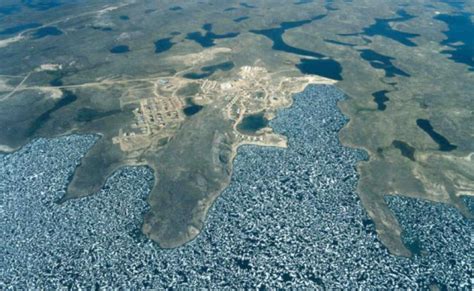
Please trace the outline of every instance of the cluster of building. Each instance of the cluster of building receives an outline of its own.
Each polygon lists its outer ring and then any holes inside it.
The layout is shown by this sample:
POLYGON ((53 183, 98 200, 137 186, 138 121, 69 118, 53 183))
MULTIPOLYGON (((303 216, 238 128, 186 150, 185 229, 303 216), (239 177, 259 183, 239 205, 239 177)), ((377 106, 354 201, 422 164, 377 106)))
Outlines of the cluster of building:
POLYGON ((356 163, 366 157, 363 152, 343 147, 338 143, 337 132, 346 121, 335 105, 344 95, 332 86, 312 86, 296 96, 293 107, 281 111, 271 125, 275 131, 288 137, 289 145, 287 149, 244 146, 239 149, 231 182, 210 210, 205 228, 195 240, 177 249, 163 250, 143 236, 140 231, 143 215, 147 210, 146 197, 153 184, 153 174, 150 169, 139 167, 123 169, 113 175, 97 195, 57 205, 54 201, 63 194, 69 176, 94 141, 91 136, 72 136, 51 140, 39 139, 14 154, 0 156, 0 191, 2 198, 1 251, 0 289, 14 288, 29 289, 65 287, 74 288, 120 287, 125 288, 211 288, 215 289, 262 288, 366 289, 395 288, 427 289, 431 287, 472 290, 472 238, 473 222, 464 218, 457 210, 445 205, 398 197, 386 197, 405 231, 404 239, 415 255, 411 258, 393 257, 378 240, 374 225, 363 209, 355 192, 357 180, 356 163))
POLYGON ((170 124, 176 123, 182 121, 184 118, 181 112, 183 106, 178 98, 171 96, 166 98, 158 98, 158 97, 143 99, 140 103, 140 109, 136 113, 137 120, 142 122, 137 126, 145 129, 145 134, 152 134, 162 129, 170 124))
POLYGON ((126 151, 130 151, 137 148, 136 143, 143 144, 143 140, 148 138, 153 135, 157 135, 157 139, 173 135, 172 134, 184 119, 184 116, 182 112, 183 105, 179 98, 173 96, 168 97, 154 97, 141 99, 139 102, 138 107, 133 110, 135 121, 129 128, 121 129, 120 128, 119 135, 113 138, 113 142, 120 144, 122 150, 126 151))

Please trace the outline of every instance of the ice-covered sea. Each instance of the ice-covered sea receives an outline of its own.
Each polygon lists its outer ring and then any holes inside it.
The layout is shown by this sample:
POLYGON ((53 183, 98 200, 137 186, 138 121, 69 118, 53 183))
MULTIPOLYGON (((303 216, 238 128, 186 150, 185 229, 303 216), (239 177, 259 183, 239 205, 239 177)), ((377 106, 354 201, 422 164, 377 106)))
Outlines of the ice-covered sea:
POLYGON ((152 171, 147 168, 124 168, 113 175, 102 190, 93 196, 59 205, 54 202, 63 195, 68 179, 81 158, 94 143, 95 136, 71 136, 54 139, 39 139, 12 154, 0 156, 0 195, 1 209, 0 288, 28 289, 62 287, 207 287, 212 288, 261 287, 380 288, 418 288, 433 285, 472 290, 473 246, 472 242, 473 222, 465 219, 455 208, 407 198, 389 197, 388 201, 405 230, 407 239, 420 250, 420 254, 410 259, 391 256, 378 240, 373 225, 362 208, 355 192, 357 177, 355 164, 366 156, 363 152, 341 147, 336 134, 346 121, 335 105, 344 95, 332 86, 309 86, 304 92, 296 95, 294 106, 281 112, 272 123, 274 130, 289 137, 289 149, 282 149, 245 146, 241 148, 235 162, 232 182, 210 210, 206 227, 197 239, 178 249, 162 250, 140 234, 143 213, 147 210, 146 197, 153 183, 152 171))

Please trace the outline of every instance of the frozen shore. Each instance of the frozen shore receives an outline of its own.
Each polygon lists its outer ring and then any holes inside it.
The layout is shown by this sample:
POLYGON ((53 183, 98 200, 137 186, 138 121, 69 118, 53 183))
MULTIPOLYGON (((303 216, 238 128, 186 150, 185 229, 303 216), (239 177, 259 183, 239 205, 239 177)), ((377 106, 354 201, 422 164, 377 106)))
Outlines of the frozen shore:
POLYGON ((410 259, 391 256, 377 239, 374 226, 365 213, 355 192, 357 177, 355 164, 366 157, 363 152, 341 146, 336 134, 346 121, 335 104, 344 97, 334 86, 309 86, 303 93, 296 94, 294 105, 280 112, 271 125, 276 131, 289 137, 289 149, 242 146, 236 159, 231 183, 210 210, 206 226, 196 240, 178 249, 162 250, 141 235, 140 228, 147 205, 145 200, 154 179, 149 168, 124 168, 113 175, 97 195, 59 205, 54 202, 62 196, 69 177, 81 158, 95 141, 94 136, 69 136, 51 140, 39 139, 12 154, 0 155, 1 233, 2 247, 0 251, 0 289, 12 288, 99 287, 183 287, 235 288, 241 287, 380 288, 424 288, 434 285, 465 289, 472 289, 472 241, 473 223, 463 218, 457 210, 444 205, 397 197, 387 197, 388 202, 406 232, 406 241, 420 254, 410 259))

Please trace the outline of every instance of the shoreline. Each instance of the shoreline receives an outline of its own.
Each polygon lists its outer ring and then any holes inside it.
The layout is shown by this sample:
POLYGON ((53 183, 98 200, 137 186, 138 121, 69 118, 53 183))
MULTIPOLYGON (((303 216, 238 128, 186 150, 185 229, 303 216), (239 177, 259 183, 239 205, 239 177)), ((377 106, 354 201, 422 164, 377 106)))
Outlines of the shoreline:
POLYGON ((146 201, 154 180, 152 169, 141 167, 126 167, 114 173, 97 195, 68 201, 60 206, 54 203, 54 194, 63 191, 68 175, 83 155, 78 152, 84 141, 79 137, 64 137, 54 140, 38 139, 23 150, 1 158, 0 177, 9 184, 0 183, 0 191, 5 193, 7 207, 6 220, 3 238, 9 248, 4 257, 7 263, 5 282, 20 287, 55 287, 80 286, 87 289, 95 284, 127 288, 164 288, 168 287, 217 288, 228 286, 251 288, 261 285, 277 288, 369 288, 376 286, 428 287, 434 278, 441 284, 460 287, 467 282, 466 266, 447 264, 445 258, 447 251, 460 262, 466 256, 468 244, 459 243, 469 239, 470 222, 449 206, 393 196, 392 210, 401 218, 415 249, 419 240, 422 251, 433 247, 441 251, 409 259, 392 256, 377 239, 374 227, 354 193, 358 175, 352 165, 363 157, 363 153, 341 146, 334 130, 343 126, 342 113, 334 114, 333 98, 340 96, 336 88, 299 93, 292 108, 282 110, 272 124, 278 132, 289 136, 290 147, 285 150, 270 147, 242 146, 235 160, 230 184, 209 209, 206 224, 199 236, 184 247, 164 250, 141 234, 140 227, 143 216, 149 207, 146 201), (446 231, 458 231, 458 235, 444 237, 449 240, 445 245, 440 239, 446 231), (421 231, 434 220, 438 221, 429 233, 421 231), (27 256, 31 257, 28 270, 22 267, 27 256), (437 271, 426 273, 428 267, 437 271), (115 272, 103 272, 111 267, 115 272))

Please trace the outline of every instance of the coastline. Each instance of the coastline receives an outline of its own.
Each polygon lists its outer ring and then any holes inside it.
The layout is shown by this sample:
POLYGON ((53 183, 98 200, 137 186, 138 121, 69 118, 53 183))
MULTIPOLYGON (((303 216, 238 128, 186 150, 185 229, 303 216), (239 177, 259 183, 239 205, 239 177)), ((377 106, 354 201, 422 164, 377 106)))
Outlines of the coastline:
POLYGON ((88 287, 157 288, 179 287, 198 288, 268 287, 273 288, 366 288, 397 286, 404 288, 423 288, 433 284, 462 287, 469 283, 468 266, 459 264, 449 265, 444 258, 449 251, 460 262, 466 259, 469 235, 473 223, 463 219, 457 210, 446 205, 412 201, 396 196, 393 211, 405 218, 402 222, 410 233, 409 237, 418 236, 423 249, 438 244, 446 227, 461 232, 456 236, 449 237, 439 252, 409 259, 392 256, 377 239, 374 226, 365 213, 354 191, 358 175, 354 168, 355 161, 365 158, 363 152, 341 147, 336 132, 347 119, 335 108, 336 100, 344 96, 332 86, 309 87, 296 96, 293 107, 281 110, 271 124, 278 132, 289 136, 289 147, 285 149, 253 146, 241 146, 235 161, 231 183, 210 208, 205 228, 197 238, 182 248, 163 250, 139 233, 140 225, 147 208, 146 199, 154 179, 151 170, 143 167, 126 167, 113 174, 98 195, 68 201, 61 205, 55 204, 53 194, 63 191, 67 176, 81 157, 78 145, 83 144, 80 137, 45 140, 37 140, 18 152, 1 158, 0 179, 0 188, 9 203, 7 219, 16 221, 4 225, 8 249, 4 257, 7 263, 4 284, 13 284, 20 288, 88 287), (438 224, 429 233, 419 232, 437 217, 438 224), (25 265, 28 255, 30 268, 25 265), (433 274, 427 268, 437 270, 433 274))

